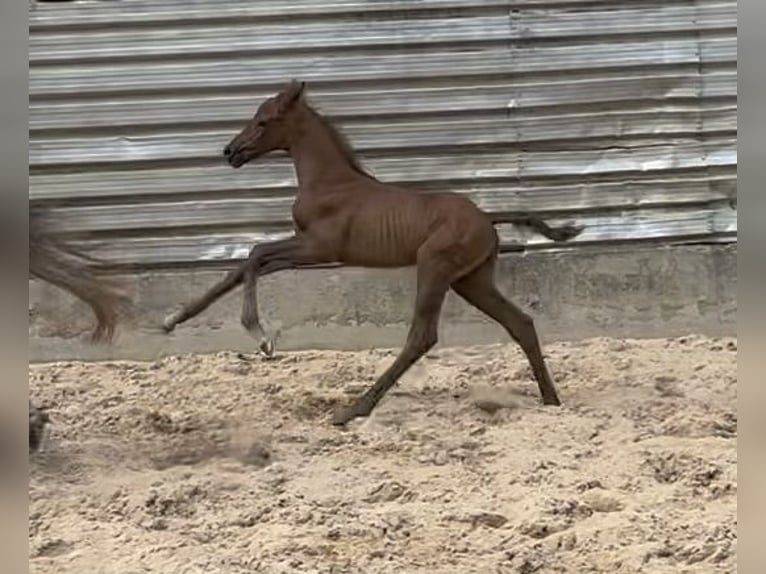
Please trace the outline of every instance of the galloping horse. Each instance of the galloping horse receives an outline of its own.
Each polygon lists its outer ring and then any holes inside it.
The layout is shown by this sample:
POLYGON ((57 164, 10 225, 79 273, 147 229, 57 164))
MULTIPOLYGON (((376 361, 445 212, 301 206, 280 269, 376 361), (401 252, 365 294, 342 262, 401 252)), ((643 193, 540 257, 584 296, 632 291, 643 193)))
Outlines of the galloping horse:
POLYGON ((570 225, 552 228, 539 219, 527 216, 492 218, 465 196, 454 193, 419 193, 379 181, 361 166, 349 144, 324 116, 320 115, 304 98, 305 83, 293 80, 278 94, 262 102, 254 116, 222 151, 231 166, 237 168, 273 150, 285 150, 292 157, 299 187, 292 211, 295 233, 291 238, 256 245, 243 263, 196 300, 164 319, 166 333, 200 312, 240 283, 245 283, 241 323, 260 342, 261 351, 270 355, 274 350, 260 323, 256 295, 257 278, 280 270, 309 268, 324 264, 378 268, 417 267, 417 290, 414 314, 405 345, 393 363, 368 390, 348 406, 335 412, 333 424, 343 425, 354 418, 368 416, 390 387, 421 357, 437 343, 437 327, 443 303, 449 288, 503 326, 526 353, 545 405, 561 404, 544 359, 532 318, 499 293, 493 278, 500 244, 494 224, 502 222, 530 227, 554 241, 567 241, 582 232, 582 228, 570 225))

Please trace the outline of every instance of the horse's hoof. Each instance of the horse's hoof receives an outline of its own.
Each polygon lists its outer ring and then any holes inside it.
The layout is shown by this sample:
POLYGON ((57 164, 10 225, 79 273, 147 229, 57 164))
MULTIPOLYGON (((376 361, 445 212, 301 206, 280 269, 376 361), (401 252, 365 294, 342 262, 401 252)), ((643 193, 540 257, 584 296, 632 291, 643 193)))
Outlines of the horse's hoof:
POLYGON ((39 451, 44 435, 46 425, 50 423, 50 418, 47 412, 40 408, 33 405, 30 400, 29 405, 29 454, 39 451))
POLYGON ((331 423, 335 426, 344 426, 355 417, 349 408, 340 408, 334 411, 331 423))
POLYGON ((368 413, 361 412, 359 408, 354 405, 346 407, 340 407, 333 412, 332 423, 335 426, 344 426, 355 418, 366 417, 368 413))
POLYGON ((162 326, 164 333, 168 334, 174 331, 176 324, 176 314, 171 314, 166 317, 163 322, 162 326))
POLYGON ((89 342, 94 345, 105 345, 109 343, 113 340, 115 331, 112 327, 107 328, 103 328, 97 327, 91 334, 89 338, 89 342))
POLYGON ((558 398, 554 397, 555 398, 544 398, 543 401, 543 405, 548 406, 561 406, 561 402, 558 398))
POLYGON ((275 345, 273 340, 269 338, 263 338, 259 344, 259 348, 265 357, 271 359, 274 355, 275 349, 275 345))

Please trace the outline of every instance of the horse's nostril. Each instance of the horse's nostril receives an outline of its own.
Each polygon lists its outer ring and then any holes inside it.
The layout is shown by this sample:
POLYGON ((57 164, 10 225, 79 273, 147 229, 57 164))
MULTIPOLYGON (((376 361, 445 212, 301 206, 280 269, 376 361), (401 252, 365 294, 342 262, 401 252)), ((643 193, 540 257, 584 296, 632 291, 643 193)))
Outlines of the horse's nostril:
POLYGON ((223 151, 223 155, 226 157, 230 156, 231 154, 231 148, 228 146, 226 146, 223 151))

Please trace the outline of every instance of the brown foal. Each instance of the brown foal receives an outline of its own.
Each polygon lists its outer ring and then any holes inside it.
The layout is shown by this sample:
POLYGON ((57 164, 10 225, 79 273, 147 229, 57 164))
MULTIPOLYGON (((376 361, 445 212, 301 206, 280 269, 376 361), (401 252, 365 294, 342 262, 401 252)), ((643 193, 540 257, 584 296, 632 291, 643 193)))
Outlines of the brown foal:
MULTIPOLYGON (((255 115, 223 150, 231 167, 238 168, 272 150, 286 150, 293 159, 299 188, 292 210, 295 234, 287 239, 255 245, 247 260, 201 297, 164 319, 166 333, 200 312, 240 283, 244 283, 242 324, 260 343, 261 351, 271 356, 274 347, 260 324, 256 294, 257 278, 279 271, 328 264, 385 268, 417 266, 417 289, 414 314, 405 345, 393 363, 364 394, 334 414, 333 423, 342 425, 354 418, 367 416, 407 369, 436 344, 438 323, 445 296, 450 288, 500 324, 522 348, 532 368, 545 405, 561 404, 543 357, 533 319, 499 293, 493 278, 499 243, 494 220, 470 200, 456 193, 418 193, 378 181, 361 167, 348 143, 334 127, 305 101, 303 82, 291 81, 280 93, 262 102, 255 115)), ((566 226, 552 228, 537 218, 517 217, 502 221, 531 227, 553 240, 565 241, 581 233, 582 227, 566 226)))

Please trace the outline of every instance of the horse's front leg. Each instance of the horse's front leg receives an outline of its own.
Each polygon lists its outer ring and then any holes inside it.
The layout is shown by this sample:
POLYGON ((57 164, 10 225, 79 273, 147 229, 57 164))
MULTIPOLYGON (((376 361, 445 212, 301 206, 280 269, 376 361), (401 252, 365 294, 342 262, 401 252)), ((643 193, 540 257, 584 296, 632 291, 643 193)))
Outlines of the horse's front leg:
POLYGON ((318 256, 316 251, 303 244, 291 249, 282 250, 265 254, 261 257, 249 261, 243 275, 244 288, 241 321, 243 326, 258 343, 260 351, 267 357, 273 357, 277 337, 268 337, 262 325, 261 326, 257 297, 257 286, 258 278, 277 272, 285 270, 309 268, 314 267, 326 261, 318 256))
POLYGON ((288 239, 259 244, 252 248, 247 259, 236 268, 231 271, 220 281, 214 285, 199 297, 193 300, 166 317, 163 322, 163 328, 166 333, 172 332, 176 326, 187 321, 206 310, 211 304, 243 282, 244 274, 248 267, 254 264, 260 266, 262 260, 270 254, 277 254, 299 242, 297 238, 292 237, 288 239))
POLYGON ((271 337, 267 335, 260 321, 257 296, 257 284, 259 276, 285 269, 290 269, 295 267, 290 260, 276 259, 262 263, 255 261, 251 262, 245 270, 243 278, 244 284, 241 317, 241 324, 252 337, 257 341, 260 351, 268 358, 273 356, 278 333, 271 337))

